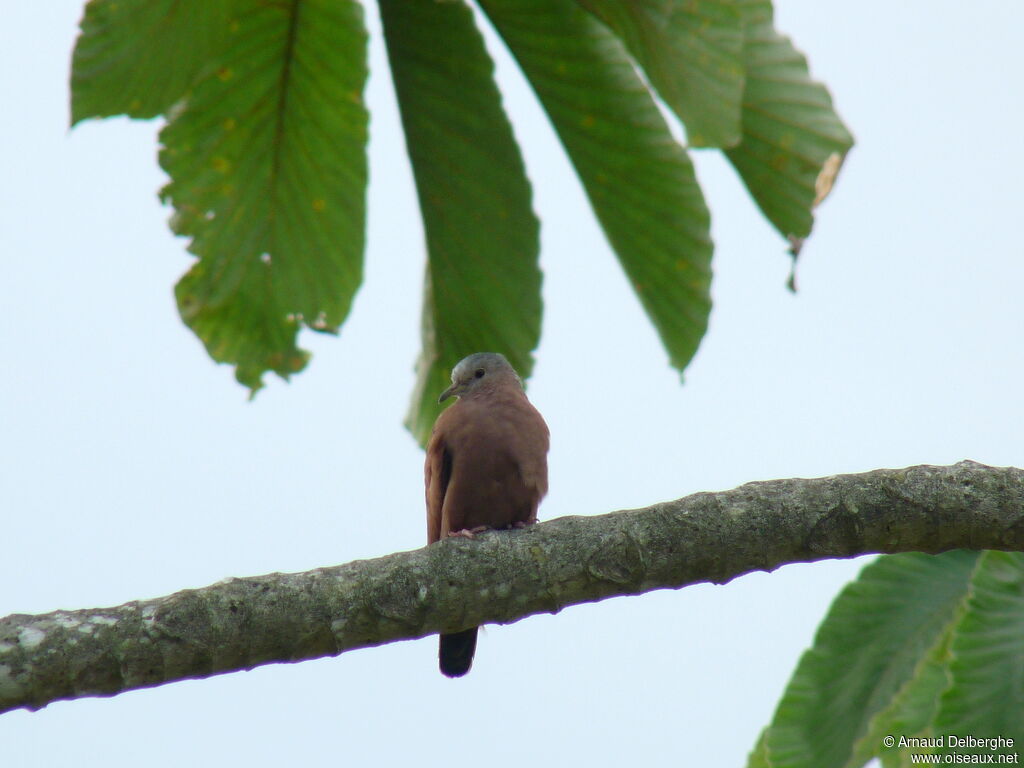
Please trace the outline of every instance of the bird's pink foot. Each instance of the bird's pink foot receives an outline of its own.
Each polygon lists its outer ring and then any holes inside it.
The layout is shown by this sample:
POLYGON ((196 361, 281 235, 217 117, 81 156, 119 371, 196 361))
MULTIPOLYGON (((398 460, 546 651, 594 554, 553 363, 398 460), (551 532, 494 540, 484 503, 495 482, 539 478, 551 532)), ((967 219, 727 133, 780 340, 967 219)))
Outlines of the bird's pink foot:
POLYGON ((471 529, 463 529, 456 531, 449 532, 449 537, 458 537, 470 539, 475 539, 476 535, 477 534, 482 532, 488 530, 488 526, 478 526, 471 529))

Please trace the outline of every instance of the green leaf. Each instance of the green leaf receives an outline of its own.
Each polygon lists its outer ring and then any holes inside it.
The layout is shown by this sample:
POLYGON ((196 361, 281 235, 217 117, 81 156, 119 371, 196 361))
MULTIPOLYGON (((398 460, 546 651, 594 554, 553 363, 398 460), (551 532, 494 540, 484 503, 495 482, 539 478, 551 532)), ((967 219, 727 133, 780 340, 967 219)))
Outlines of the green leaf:
MULTIPOLYGON (((1024 553, 988 551, 984 553, 972 581, 967 610, 953 638, 950 668, 952 684, 943 696, 936 722, 937 733, 986 738, 1001 736, 1014 739, 1015 748, 999 749, 1000 753, 1016 753, 1024 742, 1024 553)), ((990 747, 951 745, 947 740, 943 754, 994 754, 990 747)))
POLYGON ((428 250, 423 309, 423 346, 417 366, 417 383, 406 424, 421 443, 425 443, 440 407, 436 398, 449 384, 449 371, 459 359, 475 351, 502 352, 525 378, 533 368, 532 352, 539 340, 542 309, 539 252, 539 224, 531 206, 531 191, 521 156, 493 77, 493 65, 468 7, 461 3, 399 0, 379 0, 390 64, 421 207, 428 250))
POLYGON ((885 736, 929 739, 935 736, 933 721, 938 708, 941 695, 950 685, 949 663, 951 658, 950 648, 957 624, 964 611, 966 601, 962 600, 956 611, 932 648, 925 654, 912 675, 886 708, 880 711, 873 717, 867 732, 855 745, 848 766, 861 766, 874 756, 879 757, 884 768, 902 768, 913 764, 911 755, 934 751, 927 748, 900 746, 899 741, 892 747, 885 746, 885 736))
POLYGON ((161 164, 172 178, 161 194, 177 209, 171 224, 177 233, 193 238, 188 249, 200 259, 175 288, 182 317, 202 340, 215 360, 236 364, 236 378, 255 392, 262 384, 262 374, 269 369, 284 377, 304 367, 307 354, 296 347, 297 330, 303 325, 333 333, 345 318, 362 276, 365 208, 367 115, 361 97, 366 78, 366 39, 360 3, 347 0, 293 0, 289 2, 253 4, 231 24, 231 42, 217 66, 195 85, 162 133, 161 164))
POLYGON ((748 768, 771 768, 766 741, 768 729, 765 727, 762 731, 751 753, 748 758, 748 768))
POLYGON ((856 745, 866 733, 873 717, 891 704, 894 697, 913 676, 922 658, 934 647, 954 617, 967 592, 969 580, 980 553, 955 550, 936 557, 914 553, 882 557, 865 567, 859 578, 840 593, 818 631, 813 647, 804 654, 778 707, 766 738, 768 763, 773 766, 827 768, 858 764, 850 760, 856 745))
POLYGON ((781 234, 795 240, 808 237, 813 223, 812 209, 826 194, 854 140, 834 110, 830 95, 824 86, 811 79, 805 57, 794 48, 790 40, 774 31, 772 5, 768 0, 737 0, 745 25, 744 57, 746 68, 746 86, 743 98, 743 138, 739 146, 727 150, 727 155, 762 211, 781 234))
POLYGON ((71 79, 72 124, 91 117, 103 117, 123 114, 137 118, 151 118, 166 111, 182 97, 203 71, 222 50, 229 36, 230 12, 235 0, 89 0, 81 22, 81 33, 74 48, 71 79))
POLYGON ((695 352, 706 328, 710 304, 710 257, 709 216, 688 156, 671 135, 647 87, 636 72, 621 42, 602 24, 569 0, 481 0, 481 6, 513 53, 548 114, 579 175, 594 210, 633 287, 657 329, 673 365, 682 371, 695 352))
POLYGON ((684 2, 669 0, 577 0, 579 4, 604 22, 624 43, 660 96, 685 124, 689 143, 698 147, 728 147, 740 143, 741 105, 744 82, 743 48, 744 36, 740 15, 733 0, 688 0, 684 2))

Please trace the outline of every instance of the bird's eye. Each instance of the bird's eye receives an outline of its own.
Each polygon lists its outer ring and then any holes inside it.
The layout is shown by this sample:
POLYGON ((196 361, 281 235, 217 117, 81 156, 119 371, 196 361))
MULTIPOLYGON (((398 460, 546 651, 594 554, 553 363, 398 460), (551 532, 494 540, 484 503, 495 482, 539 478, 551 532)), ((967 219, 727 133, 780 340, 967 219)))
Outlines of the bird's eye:
POLYGON ((474 377, 478 379, 483 377, 485 374, 485 370, 482 368, 477 368, 474 373, 474 377))

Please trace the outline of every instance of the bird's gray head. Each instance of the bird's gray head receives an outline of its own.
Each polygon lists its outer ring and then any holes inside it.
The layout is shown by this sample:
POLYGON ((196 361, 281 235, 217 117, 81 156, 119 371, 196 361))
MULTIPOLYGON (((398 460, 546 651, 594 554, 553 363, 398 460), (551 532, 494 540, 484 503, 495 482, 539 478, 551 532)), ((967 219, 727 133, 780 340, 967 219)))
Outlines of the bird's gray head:
POLYGON ((513 381, 522 389, 522 382, 515 370, 502 354, 489 353, 475 353, 464 358, 453 368, 451 376, 452 385, 441 394, 438 402, 442 402, 450 397, 455 396, 460 397, 470 395, 475 391, 492 389, 496 385, 513 381))

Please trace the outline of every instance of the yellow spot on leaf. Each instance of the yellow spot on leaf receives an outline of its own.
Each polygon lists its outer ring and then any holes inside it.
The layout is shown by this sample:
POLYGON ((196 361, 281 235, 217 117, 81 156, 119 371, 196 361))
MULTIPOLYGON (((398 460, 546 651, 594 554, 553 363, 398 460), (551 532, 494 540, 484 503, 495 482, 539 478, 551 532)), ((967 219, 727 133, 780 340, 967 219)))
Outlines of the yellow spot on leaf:
POLYGON ((184 295, 179 298, 179 310, 184 321, 194 320, 201 310, 201 306, 198 300, 193 294, 184 295))
POLYGON ((317 212, 321 212, 325 210, 326 206, 326 201, 321 198, 317 198, 312 201, 312 206, 313 210, 317 212))
POLYGON ((223 67, 218 70, 217 75, 221 81, 226 82, 233 77, 233 71, 227 67, 223 67))
POLYGON ((843 162, 843 157, 838 153, 832 153, 825 162, 815 182, 815 199, 811 207, 816 207, 827 197, 831 190, 843 162))
POLYGON ((215 170, 221 173, 226 173, 230 168, 230 164, 228 160, 221 156, 217 156, 212 159, 212 165, 215 170))
POLYGON ((228 28, 230 33, 238 33, 240 26, 238 20, 231 20, 228 28))
POLYGON ((237 123, 234 118, 228 118, 223 121, 223 127, 225 131, 231 131, 236 127, 237 123))
POLYGON ((594 127, 596 120, 593 115, 589 115, 584 115, 581 121, 581 126, 588 129, 594 127))

